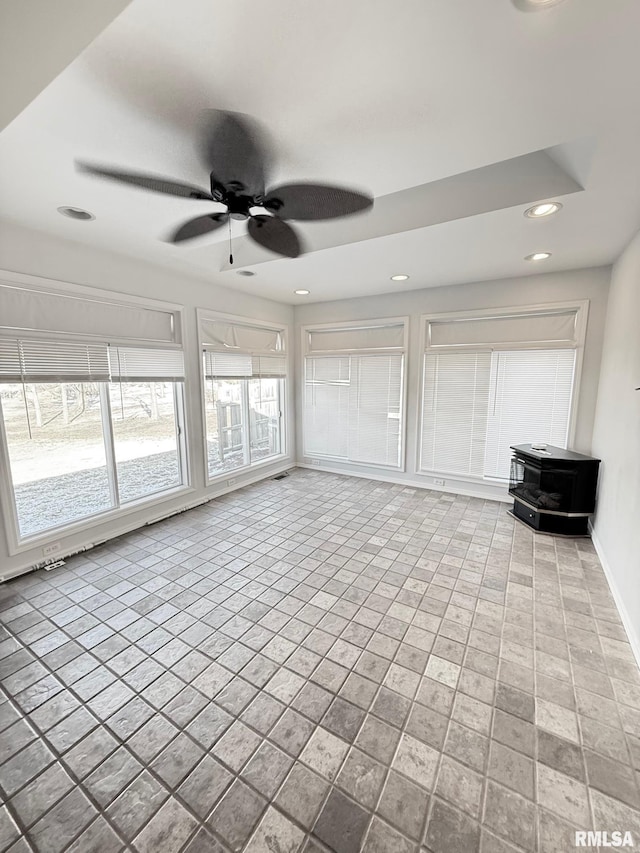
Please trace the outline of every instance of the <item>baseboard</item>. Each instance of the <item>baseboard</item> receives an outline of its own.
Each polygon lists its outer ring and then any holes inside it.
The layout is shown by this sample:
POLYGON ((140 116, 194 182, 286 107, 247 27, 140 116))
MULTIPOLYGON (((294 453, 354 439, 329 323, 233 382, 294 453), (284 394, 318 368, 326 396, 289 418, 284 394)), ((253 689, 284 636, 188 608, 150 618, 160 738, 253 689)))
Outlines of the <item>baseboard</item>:
POLYGON ((606 557, 602 544, 599 540, 594 530, 592 523, 589 521, 589 527, 593 544, 601 564, 625 631, 633 653, 640 669, 640 637, 636 636, 631 619, 625 605, 624 600, 617 588, 612 570, 606 557))
POLYGON ((457 487, 453 488, 443 487, 421 481, 409 479, 401 479, 397 476, 366 472, 356 472, 352 470, 344 470, 338 467, 323 464, 319 466, 298 461, 295 467, 321 472, 338 474, 348 477, 353 477, 389 483, 406 487, 476 498, 509 504, 513 501, 507 496, 501 496, 484 493, 478 490, 457 487))

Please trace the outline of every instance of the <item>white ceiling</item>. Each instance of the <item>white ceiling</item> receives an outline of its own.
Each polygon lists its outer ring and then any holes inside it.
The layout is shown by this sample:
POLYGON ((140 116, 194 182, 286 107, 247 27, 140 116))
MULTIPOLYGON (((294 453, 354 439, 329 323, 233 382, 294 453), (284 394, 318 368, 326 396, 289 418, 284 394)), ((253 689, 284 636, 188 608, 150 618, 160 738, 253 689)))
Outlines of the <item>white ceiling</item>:
MULTIPOLYGON (((638 107, 640 4, 635 0, 570 0, 546 10, 525 15, 508 0, 327 0, 314 4, 283 0, 269 4, 245 0, 136 0, 0 134, 0 214, 7 219, 42 232, 108 249, 237 289, 285 302, 316 301, 607 264, 614 260, 640 223, 640 111, 638 107), (269 133, 275 157, 272 181, 318 180, 364 188, 379 199, 372 212, 352 219, 298 225, 313 251, 294 261, 259 252, 242 235, 245 225, 234 222, 234 269, 227 269, 228 244, 221 233, 178 247, 161 240, 178 224, 213 207, 206 202, 176 199, 81 175, 73 169, 76 158, 160 174, 208 186, 195 150, 194 128, 201 108, 236 110, 257 118, 269 133), (427 210, 430 190, 381 198, 537 151, 546 151, 584 191, 557 194, 565 209, 547 221, 528 221, 521 215, 528 204, 549 197, 549 185, 532 183, 524 197, 487 188, 487 205, 470 205, 463 218, 437 224, 427 210), (87 223, 64 219, 55 210, 65 204, 92 210, 97 220, 87 223), (525 254, 550 250, 554 257, 538 265, 523 261, 525 254), (397 286, 388 279, 393 273, 408 273, 411 279, 397 286), (311 297, 294 297, 294 288, 309 288, 311 297), (243 266, 257 273, 253 278, 236 276, 243 266)), ((456 179, 455 186, 472 187, 472 179, 456 179)))

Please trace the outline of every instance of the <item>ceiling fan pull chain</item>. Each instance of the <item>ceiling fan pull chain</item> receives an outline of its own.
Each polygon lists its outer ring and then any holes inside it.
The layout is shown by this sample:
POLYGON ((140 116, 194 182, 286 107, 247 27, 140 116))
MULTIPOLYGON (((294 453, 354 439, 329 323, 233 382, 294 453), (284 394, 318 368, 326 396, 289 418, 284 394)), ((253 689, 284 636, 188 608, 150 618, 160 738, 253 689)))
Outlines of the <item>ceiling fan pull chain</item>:
POLYGON ((231 228, 231 218, 230 216, 228 220, 229 234, 229 247, 230 251, 229 258, 229 265, 233 265, 232 243, 231 228))

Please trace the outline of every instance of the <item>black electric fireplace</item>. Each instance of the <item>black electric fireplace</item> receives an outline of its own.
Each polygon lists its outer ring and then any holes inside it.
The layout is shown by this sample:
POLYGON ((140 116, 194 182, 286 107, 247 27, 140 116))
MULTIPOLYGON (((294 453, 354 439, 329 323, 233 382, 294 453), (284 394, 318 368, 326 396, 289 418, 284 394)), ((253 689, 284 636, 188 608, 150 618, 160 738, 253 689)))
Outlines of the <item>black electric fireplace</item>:
POLYGON ((513 515, 531 527, 542 532, 569 535, 588 535, 588 518, 595 508, 595 504, 598 470, 600 460, 549 445, 542 449, 534 449, 529 445, 511 446, 512 454, 509 492, 514 497, 513 515))

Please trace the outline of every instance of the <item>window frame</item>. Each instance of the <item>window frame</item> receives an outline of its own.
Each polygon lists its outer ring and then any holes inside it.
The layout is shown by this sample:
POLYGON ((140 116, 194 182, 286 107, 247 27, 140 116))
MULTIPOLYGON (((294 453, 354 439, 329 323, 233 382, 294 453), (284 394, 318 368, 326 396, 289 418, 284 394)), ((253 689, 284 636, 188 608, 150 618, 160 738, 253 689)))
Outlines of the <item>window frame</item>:
MULTIPOLYGON (((178 496, 193 492, 190 463, 189 431, 187 421, 186 386, 190 380, 186 374, 182 382, 173 384, 176 403, 176 421, 180 467, 183 483, 175 487, 114 507, 99 513, 25 537, 20 535, 4 420, 0 415, 0 514, 4 522, 9 557, 15 556, 49 544, 57 539, 91 530, 101 525, 162 504, 178 496)), ((107 340, 115 346, 129 346, 147 348, 173 349, 183 351, 186 365, 189 353, 185 348, 184 321, 185 307, 180 304, 110 291, 78 284, 46 278, 35 278, 29 275, 0 269, 0 282, 10 287, 77 299, 99 306, 104 303, 118 307, 128 308, 134 306, 171 314, 171 341, 109 336, 107 340)), ((0 326, 0 337, 11 340, 18 338, 51 341, 74 341, 93 344, 98 337, 105 341, 105 335, 73 334, 51 330, 4 327, 0 326)), ((55 554, 43 555, 43 559, 54 558, 55 554)), ((104 382, 108 397, 108 382, 104 382)))
MULTIPOLYGON (((205 488, 226 482, 230 486, 239 475, 280 462, 289 457, 289 418, 290 404, 289 389, 292 385, 292 353, 289 344, 289 327, 284 324, 255 319, 247 316, 213 311, 202 308, 196 308, 196 326, 197 332, 199 391, 205 488), (206 404, 205 384, 206 380, 203 355, 204 348, 201 342, 202 321, 226 321, 232 324, 261 328, 281 334, 284 344, 283 354, 286 362, 285 376, 280 378, 279 383, 280 411, 279 415, 280 435, 280 452, 255 462, 250 462, 250 438, 246 439, 249 462, 235 468, 211 476, 208 461, 206 404)), ((243 391, 243 399, 248 393, 248 384, 243 391)))
POLYGON ((0 468, 5 475, 0 483, 0 495, 8 541, 10 554, 14 555, 46 543, 53 539, 92 528, 99 524, 163 502, 179 494, 193 491, 190 483, 186 439, 184 383, 173 383, 173 388, 176 423, 178 461, 182 484, 129 501, 120 503, 116 481, 116 477, 113 432, 111 428, 111 408, 109 398, 109 382, 100 382, 99 387, 101 406, 101 418, 105 456, 110 495, 114 505, 104 511, 85 516, 75 521, 49 528, 27 536, 21 536, 17 511, 15 492, 11 471, 4 417, 0 415, 0 468))
POLYGON ((424 407, 425 355, 429 352, 494 352, 498 351, 568 349, 575 351, 575 365, 567 437, 568 448, 573 445, 576 431, 589 307, 589 299, 549 303, 503 306, 492 308, 420 315, 420 369, 419 402, 416 413, 416 474, 421 477, 443 477, 449 480, 486 485, 507 483, 509 479, 489 478, 484 476, 454 473, 435 469, 422 468, 422 455, 424 407), (440 347, 430 347, 430 323, 434 322, 496 318, 505 318, 530 314, 565 312, 576 311, 574 342, 560 342, 555 346, 550 341, 538 342, 533 341, 509 342, 502 344, 474 344, 440 347))
POLYGON ((299 388, 301 404, 299 408, 300 420, 301 452, 305 461, 313 464, 313 460, 326 460, 329 464, 351 466, 361 469, 372 469, 394 473, 405 473, 407 468, 406 462, 407 444, 407 412, 408 408, 407 381, 409 354, 409 334, 410 316, 404 315, 392 317, 369 319, 361 319, 335 323, 311 323, 303 325, 300 330, 301 352, 301 359, 299 388), (383 354, 396 354, 402 356, 401 392, 399 409, 401 421, 399 433, 400 439, 399 462, 397 466, 378 463, 353 461, 348 458, 308 452, 305 443, 304 406, 306 383, 306 358, 321 357, 346 357, 364 355, 381 355, 383 354), (314 331, 341 331, 365 329, 398 325, 403 327, 402 347, 349 349, 310 351, 309 346, 310 333, 314 331))

